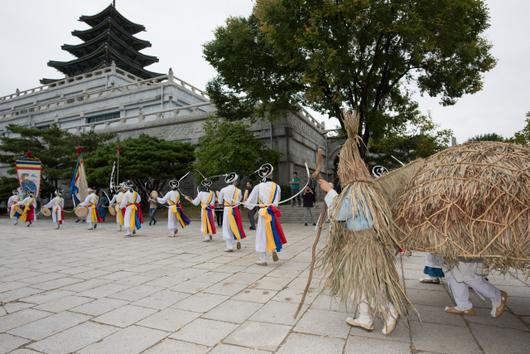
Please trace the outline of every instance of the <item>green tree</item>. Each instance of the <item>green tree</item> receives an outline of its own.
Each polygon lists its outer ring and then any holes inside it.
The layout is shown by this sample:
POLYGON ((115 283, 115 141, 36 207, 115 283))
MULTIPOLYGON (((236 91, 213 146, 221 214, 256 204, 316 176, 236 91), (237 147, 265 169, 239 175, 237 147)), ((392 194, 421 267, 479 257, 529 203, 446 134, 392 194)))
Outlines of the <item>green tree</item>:
POLYGON ((453 134, 451 130, 447 129, 440 129, 432 120, 430 116, 423 115, 418 113, 408 128, 402 127, 397 128, 386 134, 382 137, 373 141, 368 154, 367 159, 370 164, 379 164, 391 169, 401 166, 395 159, 397 159, 405 164, 418 158, 424 158, 429 156, 448 147, 453 134))
POLYGON ((12 194, 13 190, 18 188, 19 184, 18 179, 14 177, 1 176, 0 179, 0 203, 1 205, 1 201, 7 202, 7 200, 12 194))
POLYGON ((404 0, 400 1, 372 0, 357 1, 349 0, 257 0, 252 16, 245 18, 229 18, 225 26, 217 29, 214 40, 204 45, 204 56, 218 72, 218 76, 208 84, 208 91, 222 116, 235 119, 278 109, 296 109, 300 105, 306 105, 323 114, 341 119, 341 107, 348 107, 360 112, 360 133, 365 145, 369 146, 370 138, 380 138, 397 126, 405 126, 414 119, 416 104, 411 98, 412 90, 440 98, 442 105, 452 105, 461 96, 479 91, 482 87, 482 74, 494 67, 495 61, 490 52, 491 46, 482 34, 489 26, 489 15, 483 0, 404 0))
POLYGON ((6 136, 0 137, 0 162, 8 164, 13 167, 7 171, 14 174, 14 161, 29 152, 43 163, 42 180, 42 192, 47 194, 57 188, 59 181, 70 179, 76 160, 75 150, 77 146, 83 146, 87 152, 93 151, 113 137, 112 134, 83 133, 79 135, 75 135, 67 132, 54 125, 46 129, 29 128, 16 125, 9 125, 7 129, 11 136, 6 136))
POLYGON ((217 117, 210 117, 204 125, 204 134, 200 141, 195 153, 197 159, 194 167, 206 175, 216 175, 231 172, 235 172, 242 176, 249 176, 262 164, 268 162, 275 165, 279 162, 279 153, 270 149, 249 130, 249 125, 241 121, 233 122, 217 117))
POLYGON ((468 139, 469 142, 474 141, 491 141, 502 142, 506 141, 506 139, 500 135, 496 133, 488 133, 484 134, 480 134, 475 136, 468 139))
MULTIPOLYGON (((194 159, 194 146, 188 143, 173 141, 167 141, 143 134, 136 138, 130 138, 120 142, 115 142, 101 147, 92 153, 86 154, 85 163, 89 185, 97 185, 101 187, 108 187, 113 163, 116 159, 116 151, 118 143, 121 151, 119 171, 120 182, 124 180, 132 180, 144 197, 152 190, 161 190, 169 179, 178 178, 190 170, 194 159)), ((142 198, 145 202, 147 198, 142 198)))
POLYGON ((512 142, 523 145, 530 145, 530 113, 529 111, 526 115, 526 117, 527 117, 525 121, 526 125, 523 129, 515 133, 513 137, 509 140, 512 142))

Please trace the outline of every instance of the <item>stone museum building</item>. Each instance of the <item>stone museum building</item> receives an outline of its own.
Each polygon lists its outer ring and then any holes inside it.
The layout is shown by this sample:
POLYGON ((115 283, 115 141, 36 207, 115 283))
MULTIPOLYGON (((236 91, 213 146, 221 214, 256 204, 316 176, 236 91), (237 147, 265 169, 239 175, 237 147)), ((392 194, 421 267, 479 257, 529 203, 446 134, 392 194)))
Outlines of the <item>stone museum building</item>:
MULTIPOLYGON (((41 86, 13 93, 0 98, 0 134, 7 134, 6 125, 13 124, 44 129, 54 124, 72 133, 88 131, 116 133, 120 139, 146 134, 169 140, 197 143, 203 132, 203 122, 217 110, 204 91, 176 77, 170 67, 166 73, 155 73, 144 68, 158 61, 158 57, 142 54, 142 49, 152 46, 150 42, 140 39, 135 35, 145 30, 144 26, 132 22, 119 13, 113 4, 93 16, 82 16, 78 19, 91 27, 85 30, 74 30, 71 34, 83 42, 74 45, 64 44, 61 48, 76 57, 69 61, 49 61, 48 65, 63 74, 63 78, 45 78, 40 80, 41 86)), ((311 167, 315 168, 315 150, 320 146, 328 150, 324 125, 316 120, 306 111, 302 109, 295 113, 289 112, 273 123, 263 119, 252 125, 253 132, 271 147, 281 153, 281 160, 275 175, 281 185, 286 185, 292 172, 296 170, 304 177, 304 161, 311 167)))

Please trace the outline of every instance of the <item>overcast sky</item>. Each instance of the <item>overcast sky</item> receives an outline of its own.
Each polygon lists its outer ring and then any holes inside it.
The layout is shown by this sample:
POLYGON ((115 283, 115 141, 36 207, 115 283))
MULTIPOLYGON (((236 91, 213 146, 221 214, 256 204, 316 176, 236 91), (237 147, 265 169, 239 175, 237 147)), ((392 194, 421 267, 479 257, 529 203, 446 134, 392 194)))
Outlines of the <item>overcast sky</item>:
MULTIPOLYGON (((486 34, 493 45, 493 54, 498 60, 497 66, 485 75, 484 90, 477 94, 463 97, 456 105, 449 107, 439 106, 438 100, 427 97, 418 98, 423 111, 431 111, 432 118, 442 127, 452 129, 459 142, 478 134, 495 132, 507 137, 523 127, 526 112, 530 110, 530 34, 528 18, 530 7, 530 0, 487 0, 491 17, 491 27, 486 34)), ((38 86, 41 78, 58 78, 61 74, 46 65, 48 60, 69 60, 73 57, 59 48, 63 44, 77 44, 80 40, 70 34, 72 30, 89 28, 86 24, 78 21, 79 16, 96 14, 109 4, 111 0, 23 0, 11 1, 3 0, 0 5, 0 33, 2 53, 0 57, 0 96, 12 93, 18 88, 23 90, 38 86)), ((157 56, 160 61, 146 68, 152 71, 164 73, 172 66, 176 76, 202 89, 215 74, 214 70, 203 58, 202 45, 213 38, 213 29, 222 25, 228 16, 247 16, 252 11, 252 0, 117 0, 116 5, 119 11, 133 22, 143 24, 147 30, 136 35, 152 42, 152 47, 145 49, 143 53, 157 56)), ((327 121, 329 127, 335 125, 327 121)))

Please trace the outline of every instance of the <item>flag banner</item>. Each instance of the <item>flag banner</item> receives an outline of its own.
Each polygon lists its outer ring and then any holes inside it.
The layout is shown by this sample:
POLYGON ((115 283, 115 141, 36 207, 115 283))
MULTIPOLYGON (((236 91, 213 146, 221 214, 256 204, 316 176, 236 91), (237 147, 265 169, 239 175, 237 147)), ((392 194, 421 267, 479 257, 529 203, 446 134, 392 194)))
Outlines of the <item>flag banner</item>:
POLYGON ((77 162, 72 179, 70 183, 70 194, 72 198, 74 206, 76 206, 86 198, 87 194, 88 184, 87 182, 83 159, 80 157, 77 162))
POLYGON ((41 161, 37 160, 16 160, 15 165, 17 175, 20 185, 21 189, 26 192, 34 192, 36 197, 39 195, 40 187, 41 174, 42 170, 42 165, 41 161))

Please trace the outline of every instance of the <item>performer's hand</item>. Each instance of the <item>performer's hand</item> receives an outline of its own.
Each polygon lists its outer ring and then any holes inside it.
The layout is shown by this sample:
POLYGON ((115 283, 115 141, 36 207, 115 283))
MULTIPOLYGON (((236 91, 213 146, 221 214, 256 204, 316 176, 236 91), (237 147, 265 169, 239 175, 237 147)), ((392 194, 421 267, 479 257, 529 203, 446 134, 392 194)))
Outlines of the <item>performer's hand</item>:
POLYGON ((318 181, 320 187, 323 191, 327 193, 333 189, 333 185, 324 179, 322 178, 321 177, 318 181))

